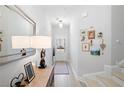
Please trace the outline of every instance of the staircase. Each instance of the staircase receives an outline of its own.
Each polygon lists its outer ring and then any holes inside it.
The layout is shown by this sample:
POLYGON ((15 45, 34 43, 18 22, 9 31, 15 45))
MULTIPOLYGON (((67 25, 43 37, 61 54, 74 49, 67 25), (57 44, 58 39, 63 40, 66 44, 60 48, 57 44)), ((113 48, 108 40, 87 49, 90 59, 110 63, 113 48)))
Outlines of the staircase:
POLYGON ((86 83, 87 87, 124 87, 124 71, 123 73, 124 67, 123 70, 119 71, 113 71, 113 72, 109 74, 105 72, 96 74, 94 75, 88 76, 84 76, 82 80, 81 81, 86 83))

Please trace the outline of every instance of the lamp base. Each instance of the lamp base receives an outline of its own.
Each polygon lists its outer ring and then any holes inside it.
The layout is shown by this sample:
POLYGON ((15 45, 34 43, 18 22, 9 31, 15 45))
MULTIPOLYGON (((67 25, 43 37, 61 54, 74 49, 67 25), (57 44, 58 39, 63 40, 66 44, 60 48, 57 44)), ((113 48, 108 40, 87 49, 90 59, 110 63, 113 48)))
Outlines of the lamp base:
POLYGON ((42 69, 47 67, 47 65, 42 66, 44 65, 40 66, 37 68, 42 69))

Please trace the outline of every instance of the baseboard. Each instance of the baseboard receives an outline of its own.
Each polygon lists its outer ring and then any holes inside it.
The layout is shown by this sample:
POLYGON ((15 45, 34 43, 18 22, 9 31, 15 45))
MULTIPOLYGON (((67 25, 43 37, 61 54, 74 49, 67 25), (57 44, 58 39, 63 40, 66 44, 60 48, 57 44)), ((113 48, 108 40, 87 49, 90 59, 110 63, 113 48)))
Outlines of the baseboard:
POLYGON ((104 70, 102 71, 93 73, 83 74, 81 77, 79 76, 78 75, 73 67, 71 63, 70 64, 72 70, 72 74, 73 73, 75 78, 80 81, 84 81, 85 76, 86 77, 90 77, 102 74, 106 73, 107 74, 111 74, 112 71, 120 71, 121 69, 116 65, 104 65, 104 70))
POLYGON ((55 60, 55 62, 67 62, 67 63, 71 61, 69 60, 55 60))
POLYGON ((119 65, 104 65, 104 71, 109 74, 111 74, 111 72, 116 71, 120 71, 121 69, 117 66, 119 65))
POLYGON ((79 78, 76 72, 71 63, 70 64, 72 72, 74 75, 75 79, 79 80, 79 78))
POLYGON ((86 78, 94 79, 94 76, 99 75, 105 73, 104 71, 100 71, 102 72, 91 73, 82 75, 82 77, 79 77, 79 81, 82 82, 83 82, 87 85, 85 86, 88 86, 88 84, 86 80, 86 78))
POLYGON ((82 77, 89 77, 101 74, 106 73, 104 71, 100 71, 100 72, 91 73, 82 75, 82 77))
POLYGON ((70 65, 72 70, 72 74, 73 73, 75 78, 80 81, 83 81, 84 76, 85 77, 89 77, 101 74, 105 73, 105 71, 103 71, 92 73, 85 74, 81 76, 78 76, 75 70, 72 65, 71 63, 70 65))

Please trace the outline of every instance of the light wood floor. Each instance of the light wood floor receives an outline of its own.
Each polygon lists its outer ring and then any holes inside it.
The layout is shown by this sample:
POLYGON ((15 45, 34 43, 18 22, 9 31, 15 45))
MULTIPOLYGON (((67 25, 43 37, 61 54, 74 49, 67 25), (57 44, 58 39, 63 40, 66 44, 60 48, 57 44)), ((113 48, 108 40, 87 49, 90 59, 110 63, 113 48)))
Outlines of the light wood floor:
MULTIPOLYGON (((65 74, 55 75, 54 78, 54 87, 81 87, 80 83, 78 83, 80 82, 76 80, 73 74, 69 65, 67 64, 69 72, 69 74, 65 74)), ((63 65, 63 64, 62 63, 62 65, 63 65)))
POLYGON ((124 71, 123 73, 121 72, 115 72, 111 74, 113 75, 108 75, 106 72, 102 73, 97 74, 99 75, 94 75, 86 77, 80 81, 76 80, 72 72, 71 68, 68 63, 64 62, 62 63, 61 64, 61 65, 66 64, 67 64, 67 67, 69 71, 69 74, 55 74, 54 79, 54 87, 87 87, 85 86, 90 87, 124 87, 124 71))

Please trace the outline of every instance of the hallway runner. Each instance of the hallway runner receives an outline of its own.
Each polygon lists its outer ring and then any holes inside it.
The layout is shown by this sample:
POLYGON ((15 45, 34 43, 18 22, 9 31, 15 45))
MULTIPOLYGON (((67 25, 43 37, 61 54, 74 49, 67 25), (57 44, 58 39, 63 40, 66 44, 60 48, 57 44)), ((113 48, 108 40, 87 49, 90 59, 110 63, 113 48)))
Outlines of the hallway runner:
POLYGON ((68 75, 69 73, 68 66, 67 68, 67 63, 62 61, 60 62, 56 62, 54 72, 55 75, 66 75, 64 74, 68 75))

